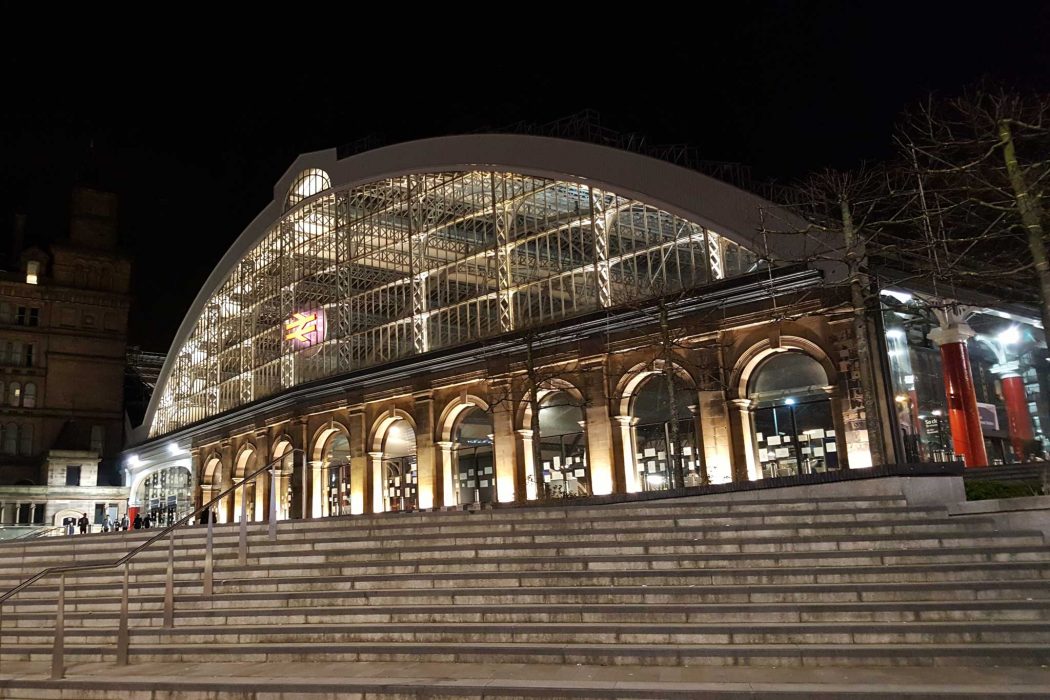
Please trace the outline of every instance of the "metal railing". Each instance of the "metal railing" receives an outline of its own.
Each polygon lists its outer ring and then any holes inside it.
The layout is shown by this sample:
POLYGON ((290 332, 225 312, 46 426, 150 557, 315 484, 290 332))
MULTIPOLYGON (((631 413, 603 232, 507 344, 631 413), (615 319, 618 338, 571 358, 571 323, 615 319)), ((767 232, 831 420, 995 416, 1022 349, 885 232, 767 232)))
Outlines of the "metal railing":
POLYGON ((227 497, 242 488, 238 548, 238 565, 247 565, 248 548, 247 539, 248 485, 254 483, 264 473, 270 472, 270 495, 268 533, 270 541, 276 541, 277 509, 277 466, 297 454, 306 455, 299 447, 291 449, 212 498, 198 508, 153 536, 115 561, 104 563, 57 566, 46 568, 0 595, 0 653, 2 653, 3 626, 3 606, 8 600, 37 582, 52 575, 58 575, 58 588, 51 670, 51 679, 64 678, 64 619, 66 575, 76 572, 94 571, 124 567, 117 641, 117 666, 128 665, 129 647, 128 613, 130 561, 158 541, 168 537, 168 548, 162 628, 171 630, 174 626, 174 547, 175 531, 189 524, 202 513, 207 513, 207 529, 202 581, 203 595, 213 596, 214 561, 213 554, 214 507, 227 497))

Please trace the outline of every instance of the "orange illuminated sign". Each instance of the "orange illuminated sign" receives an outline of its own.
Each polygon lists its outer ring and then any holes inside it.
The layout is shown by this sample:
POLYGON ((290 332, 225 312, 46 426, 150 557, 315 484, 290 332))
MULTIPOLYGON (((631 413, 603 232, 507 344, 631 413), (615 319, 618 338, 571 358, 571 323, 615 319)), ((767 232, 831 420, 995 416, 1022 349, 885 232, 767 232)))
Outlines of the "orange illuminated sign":
POLYGON ((326 320, 324 310, 319 308, 311 310, 294 312, 291 316, 284 321, 284 339, 291 342, 294 347, 301 349, 319 345, 325 339, 326 327, 326 320))

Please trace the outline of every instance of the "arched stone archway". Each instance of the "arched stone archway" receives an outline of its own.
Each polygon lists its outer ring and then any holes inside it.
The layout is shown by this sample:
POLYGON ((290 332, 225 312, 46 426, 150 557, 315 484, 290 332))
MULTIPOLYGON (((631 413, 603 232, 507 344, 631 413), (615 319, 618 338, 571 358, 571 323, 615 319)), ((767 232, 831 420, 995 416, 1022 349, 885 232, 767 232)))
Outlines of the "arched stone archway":
POLYGON ((330 421, 315 432, 310 453, 312 474, 314 513, 314 517, 323 517, 363 512, 363 500, 360 484, 357 484, 357 507, 352 509, 352 496, 355 483, 364 477, 359 474, 355 480, 351 467, 350 454, 350 434, 348 428, 340 422, 330 421))
POLYGON ((373 511, 380 512, 402 510, 415 510, 418 506, 418 470, 416 458, 416 425, 411 415, 399 409, 390 409, 377 418, 373 424, 368 442, 373 486, 373 511))
MULTIPOLYGON (((262 521, 265 517, 258 506, 257 489, 260 483, 257 478, 235 489, 233 496, 233 521, 239 521, 242 514, 242 509, 246 509, 246 516, 249 521, 262 521)), ((247 443, 238 450, 233 467, 233 484, 240 484, 263 465, 257 463, 256 447, 252 443, 247 443)))
POLYGON ((697 388, 693 377, 678 364, 671 365, 671 382, 669 386, 666 362, 658 361, 636 365, 619 380, 617 388, 619 414, 613 418, 618 427, 625 488, 628 492, 647 491, 697 485, 708 482, 702 450, 702 436, 697 415, 698 401, 697 388))
POLYGON ((493 503, 496 499, 496 478, 494 456, 494 429, 489 404, 478 396, 464 395, 450 402, 442 412, 439 422, 439 435, 442 439, 436 444, 440 452, 445 505, 450 506, 472 503, 493 503))
POLYGON ((753 346, 739 358, 732 372, 731 424, 736 462, 746 468, 746 474, 738 474, 739 478, 756 479, 846 467, 841 410, 837 392, 838 372, 826 351, 815 342, 796 336, 782 336, 776 347, 767 339, 753 346))
POLYGON ((545 381, 536 393, 538 414, 534 420, 534 404, 529 393, 524 395, 519 405, 519 450, 526 477, 526 497, 531 500, 541 497, 564 497, 593 494, 587 449, 587 435, 583 394, 578 387, 563 379, 553 379, 545 381))

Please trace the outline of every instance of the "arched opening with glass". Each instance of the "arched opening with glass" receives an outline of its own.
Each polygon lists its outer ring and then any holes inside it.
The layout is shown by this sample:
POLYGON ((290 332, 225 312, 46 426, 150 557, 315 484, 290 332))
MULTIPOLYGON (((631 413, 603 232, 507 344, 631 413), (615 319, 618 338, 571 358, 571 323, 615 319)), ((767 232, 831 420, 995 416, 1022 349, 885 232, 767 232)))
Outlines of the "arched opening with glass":
POLYGON ((836 437, 827 372, 818 361, 801 351, 786 351, 772 354, 757 367, 749 380, 748 397, 751 401, 755 448, 763 477, 768 478, 827 471, 839 468, 836 437))
POLYGON ((457 422, 453 431, 452 457, 454 466, 454 480, 459 504, 484 504, 496 502, 496 481, 494 468, 493 431, 491 416, 480 407, 474 406, 463 411, 457 418, 457 422))
POLYGON ((647 377, 633 395, 631 403, 631 412, 634 442, 634 466, 638 473, 638 484, 644 492, 699 485, 701 468, 696 426, 692 411, 696 403, 696 390, 677 385, 678 377, 674 379, 676 386, 669 386, 666 375, 654 373, 647 377), (675 469, 676 462, 680 464, 681 483, 677 483, 679 470, 675 469), (670 394, 675 393, 673 401, 670 394))

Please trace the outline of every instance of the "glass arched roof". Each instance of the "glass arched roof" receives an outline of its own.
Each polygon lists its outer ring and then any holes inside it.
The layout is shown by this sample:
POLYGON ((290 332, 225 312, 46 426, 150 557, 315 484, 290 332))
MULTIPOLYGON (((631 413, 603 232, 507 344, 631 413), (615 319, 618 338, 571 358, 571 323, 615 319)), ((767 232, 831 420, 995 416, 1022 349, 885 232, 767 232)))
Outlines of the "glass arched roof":
POLYGON ((718 233, 631 197, 573 182, 503 172, 467 171, 405 175, 361 185, 332 188, 324 171, 306 170, 292 183, 283 215, 233 268, 205 305, 184 343, 169 358, 170 373, 162 387, 149 435, 157 436, 302 384, 409 356, 551 322, 577 314, 695 286, 752 270, 757 256, 718 233))

